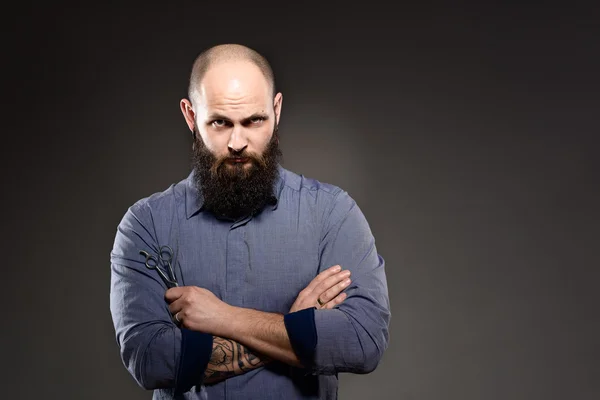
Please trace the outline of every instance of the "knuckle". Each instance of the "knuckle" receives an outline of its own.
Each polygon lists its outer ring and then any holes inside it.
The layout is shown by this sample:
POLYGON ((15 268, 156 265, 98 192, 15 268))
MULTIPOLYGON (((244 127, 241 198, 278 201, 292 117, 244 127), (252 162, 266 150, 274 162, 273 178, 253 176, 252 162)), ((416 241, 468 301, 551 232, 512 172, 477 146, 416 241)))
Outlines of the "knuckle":
POLYGON ((334 285, 339 282, 341 277, 338 275, 336 275, 329 278, 328 278, 327 282, 329 287, 333 286, 334 285))
POLYGON ((300 293, 297 297, 295 301, 296 303, 304 301, 305 298, 309 296, 305 293, 300 293))
POLYGON ((335 291, 335 286, 330 284, 325 284, 327 285, 323 285, 322 292, 325 293, 331 293, 335 291))
POLYGON ((325 293, 329 288, 329 286, 324 283, 320 283, 315 289, 315 292, 321 294, 321 295, 325 293))

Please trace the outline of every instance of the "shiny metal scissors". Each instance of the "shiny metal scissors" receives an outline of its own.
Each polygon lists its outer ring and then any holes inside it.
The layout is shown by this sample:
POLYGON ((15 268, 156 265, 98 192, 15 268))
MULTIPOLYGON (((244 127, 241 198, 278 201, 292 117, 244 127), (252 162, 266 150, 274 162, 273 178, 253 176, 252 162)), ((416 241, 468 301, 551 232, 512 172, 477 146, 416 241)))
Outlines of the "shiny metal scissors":
POLYGON ((147 268, 156 270, 169 288, 177 287, 178 283, 175 276, 172 265, 173 255, 173 250, 168 246, 164 245, 159 248, 158 257, 152 255, 145 251, 141 250, 140 253, 146 257, 145 264, 147 268), (159 264, 161 265, 163 269, 159 268, 159 264))

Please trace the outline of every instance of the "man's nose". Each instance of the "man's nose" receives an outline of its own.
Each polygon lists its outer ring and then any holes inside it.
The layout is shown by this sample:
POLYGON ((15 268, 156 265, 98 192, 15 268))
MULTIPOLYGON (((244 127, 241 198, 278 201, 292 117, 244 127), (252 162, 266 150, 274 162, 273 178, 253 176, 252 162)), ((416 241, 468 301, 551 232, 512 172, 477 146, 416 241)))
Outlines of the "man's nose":
POLYGON ((247 147, 248 143, 246 135, 242 127, 237 126, 233 128, 228 144, 228 148, 231 152, 236 153, 240 153, 247 147))

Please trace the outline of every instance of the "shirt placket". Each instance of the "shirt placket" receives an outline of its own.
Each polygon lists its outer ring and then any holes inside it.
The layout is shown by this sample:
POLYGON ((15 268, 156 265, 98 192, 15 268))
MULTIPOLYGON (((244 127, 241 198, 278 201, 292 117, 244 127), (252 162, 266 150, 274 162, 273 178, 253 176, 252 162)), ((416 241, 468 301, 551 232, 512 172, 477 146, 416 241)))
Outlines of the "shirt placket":
MULTIPOLYGON (((243 282, 245 281, 245 275, 246 267, 249 261, 249 255, 247 246, 245 241, 246 225, 249 219, 244 220, 233 223, 228 231, 227 244, 225 284, 225 302, 234 306, 243 306, 244 290, 243 282)), ((225 399, 235 399, 240 388, 233 385, 230 380, 225 380, 225 399)))
POLYGON ((236 306, 243 306, 245 275, 249 261, 249 253, 245 238, 246 232, 246 225, 250 219, 248 218, 232 224, 228 233, 227 246, 226 279, 226 286, 227 300, 228 304, 236 306))

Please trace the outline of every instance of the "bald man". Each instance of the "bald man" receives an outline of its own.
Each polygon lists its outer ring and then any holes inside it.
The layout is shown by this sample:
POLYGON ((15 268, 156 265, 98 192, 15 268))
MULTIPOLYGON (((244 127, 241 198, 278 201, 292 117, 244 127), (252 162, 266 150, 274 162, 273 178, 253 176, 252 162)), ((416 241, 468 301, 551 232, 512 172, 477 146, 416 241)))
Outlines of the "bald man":
POLYGON ((187 178, 159 193, 143 198, 130 207, 119 224, 111 256, 111 280, 110 307, 123 363, 139 385, 154 392, 154 399, 337 399, 338 372, 365 374, 375 370, 388 346, 390 311, 384 261, 378 253, 368 223, 354 200, 338 187, 293 173, 281 166, 278 130, 284 97, 276 89, 273 71, 266 59, 249 47, 230 44, 212 47, 199 55, 192 68, 187 99, 180 100, 181 111, 194 140, 192 170, 187 178))

